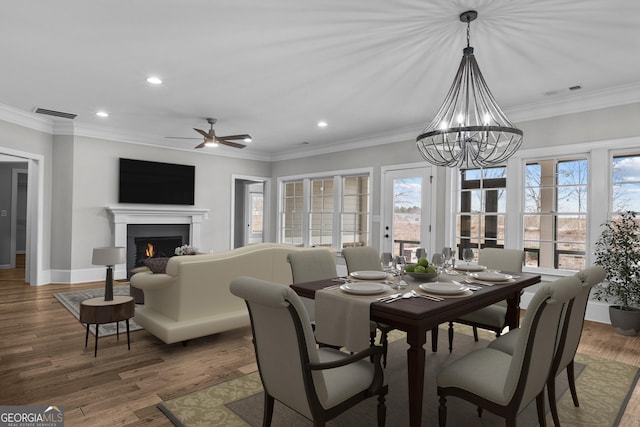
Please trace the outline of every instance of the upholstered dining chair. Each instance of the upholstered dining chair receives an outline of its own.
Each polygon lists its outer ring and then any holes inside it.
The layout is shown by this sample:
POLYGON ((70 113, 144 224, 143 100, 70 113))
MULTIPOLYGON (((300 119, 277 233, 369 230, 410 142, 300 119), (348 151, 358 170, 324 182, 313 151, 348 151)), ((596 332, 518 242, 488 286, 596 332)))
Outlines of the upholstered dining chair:
POLYGON ((231 293, 245 300, 250 316, 257 364, 264 391, 263 426, 271 426, 275 399, 312 421, 314 426, 325 426, 326 422, 360 402, 374 396, 378 399, 377 412, 378 426, 384 426, 386 415, 386 395, 388 391, 381 363, 382 347, 371 347, 352 355, 327 347, 317 347, 307 313, 298 295, 289 287, 249 277, 239 277, 231 281, 230 288, 231 293), (373 362, 368 361, 373 355, 373 362))
POLYGON ((556 345, 561 327, 565 305, 570 304, 581 290, 581 282, 576 276, 569 276, 542 285, 536 292, 525 313, 519 335, 511 354, 489 347, 473 351, 450 364, 439 373, 437 379, 437 391, 440 403, 439 410, 439 427, 445 427, 447 414, 446 402, 448 396, 459 397, 477 406, 479 417, 485 409, 506 419, 506 427, 516 426, 517 415, 534 399, 536 400, 538 419, 540 426, 546 426, 544 403, 544 388, 553 363, 556 345))
MULTIPOLYGON (((581 290, 574 300, 571 310, 568 314, 566 330, 559 338, 554 359, 547 383, 547 391, 550 408, 555 425, 560 426, 559 418, 556 404, 555 385, 555 379, 559 373, 566 369, 569 387, 574 405, 579 408, 579 403, 575 386, 574 359, 582 333, 586 309, 591 289, 597 284, 604 280, 606 273, 602 267, 595 265, 582 270, 575 275, 581 282, 581 290)), ((519 336, 522 333, 520 327, 512 330, 490 343, 488 347, 512 354, 519 336)))
MULTIPOLYGON (((492 331, 499 337, 506 326, 507 301, 501 301, 499 302, 482 308, 449 322, 449 352, 452 352, 454 332, 453 323, 460 323, 472 326, 474 339, 477 343, 478 339, 478 328, 480 328, 492 331)), ((524 260, 524 251, 520 250, 493 248, 483 248, 479 251, 478 258, 478 264, 485 266, 490 269, 510 272, 515 273, 521 272, 524 260)))
MULTIPOLYGON (((307 249, 309 250, 291 252, 287 256, 287 260, 290 265, 292 273, 293 283, 300 283, 333 278, 337 277, 336 260, 335 252, 332 252, 325 249, 307 249)), ((311 321, 313 323, 315 319, 315 305, 313 300, 309 298, 301 298, 311 321)))
MULTIPOLYGON (((367 246, 355 247, 343 248, 342 252, 347 268, 349 274, 356 271, 383 271, 381 260, 377 249, 367 246)), ((387 362, 388 338, 388 334, 393 328, 388 325, 375 322, 371 322, 374 328, 371 335, 372 345, 375 341, 376 329, 381 330, 380 345, 384 348, 383 360, 383 365, 386 369, 387 362)))

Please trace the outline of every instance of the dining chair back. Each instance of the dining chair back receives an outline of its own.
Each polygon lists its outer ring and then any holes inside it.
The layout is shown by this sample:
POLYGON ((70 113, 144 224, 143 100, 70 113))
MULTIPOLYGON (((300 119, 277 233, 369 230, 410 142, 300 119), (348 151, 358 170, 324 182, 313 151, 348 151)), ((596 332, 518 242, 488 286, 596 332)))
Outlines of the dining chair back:
MULTIPOLYGON (((292 252, 287 255, 287 260, 290 265, 292 273, 293 283, 300 283, 333 278, 337 277, 336 260, 335 252, 332 252, 325 249, 318 248, 292 252)), ((301 297, 301 299, 306 309, 312 324, 315 320, 315 304, 313 299, 301 297)))
POLYGON ((327 347, 318 348, 306 311, 298 295, 289 287, 249 277, 239 277, 230 282, 231 293, 245 300, 250 316, 255 352, 259 371, 265 394, 263 425, 268 427, 271 423, 275 399, 314 422, 315 426, 324 426, 327 421, 359 402, 373 396, 378 396, 378 424, 383 426, 386 414, 385 398, 388 389, 384 382, 384 375, 380 360, 382 352, 381 347, 370 347, 363 351, 352 355, 327 347), (373 364, 368 360, 373 357, 373 364))
MULTIPOLYGON (((494 332, 498 338, 506 326, 507 306, 507 302, 503 300, 499 302, 477 310, 471 313, 464 315, 449 323, 449 352, 452 352, 454 332, 453 323, 459 323, 468 325, 472 327, 475 342, 478 342, 478 328, 489 330, 494 332)), ((493 248, 483 248, 479 251, 478 258, 478 264, 485 266, 490 269, 515 273, 521 273, 525 256, 524 251, 520 250, 493 248)))
POLYGON ((489 347, 472 352, 455 361, 442 370, 437 379, 437 390, 440 397, 439 418, 441 427, 446 426, 446 396, 457 396, 478 406, 480 416, 483 408, 506 419, 508 426, 515 426, 517 414, 535 398, 538 411, 538 420, 541 426, 546 426, 544 406, 544 390, 553 361, 565 305, 571 303, 581 290, 581 280, 571 275, 543 285, 537 290, 526 311, 519 334, 511 354, 489 347))
POLYGON ((359 247, 342 248, 342 254, 345 260, 348 273, 351 273, 355 271, 382 271, 381 259, 376 248, 365 246, 359 247))
MULTIPOLYGON (((575 386, 574 359, 580 340, 583 328, 586 309, 591 289, 596 285, 604 280, 606 273, 601 266, 595 265, 582 270, 575 275, 581 282, 581 290, 575 298, 570 312, 564 314, 566 325, 564 333, 560 334, 552 367, 548 380, 547 389, 552 417, 556 426, 560 426, 559 418, 556 404, 555 385, 555 379, 560 372, 566 369, 568 382, 574 406, 579 407, 579 403, 575 386)), ((512 355, 515 345, 521 331, 517 328, 490 343, 489 346, 512 355)))

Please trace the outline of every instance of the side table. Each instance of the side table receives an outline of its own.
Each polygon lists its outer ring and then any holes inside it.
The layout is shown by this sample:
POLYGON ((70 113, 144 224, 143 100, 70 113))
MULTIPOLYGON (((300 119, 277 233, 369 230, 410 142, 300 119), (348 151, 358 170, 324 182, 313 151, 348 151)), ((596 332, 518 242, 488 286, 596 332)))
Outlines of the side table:
POLYGON ((98 332, 100 324, 116 322, 117 340, 119 340, 119 326, 117 322, 124 320, 126 321, 128 348, 130 351, 130 342, 129 319, 134 316, 135 305, 134 298, 130 296, 121 296, 115 295, 111 301, 105 301, 103 297, 98 297, 85 300, 80 303, 80 322, 86 324, 85 348, 88 343, 89 328, 92 323, 96 325, 94 357, 97 357, 98 340, 99 334, 98 332))

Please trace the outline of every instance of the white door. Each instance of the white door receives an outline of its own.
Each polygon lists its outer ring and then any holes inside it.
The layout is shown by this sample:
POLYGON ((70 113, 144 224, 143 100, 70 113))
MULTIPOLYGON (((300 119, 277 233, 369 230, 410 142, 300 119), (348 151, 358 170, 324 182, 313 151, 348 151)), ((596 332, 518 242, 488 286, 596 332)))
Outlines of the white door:
POLYGON ((394 255, 406 255, 409 262, 415 261, 415 249, 420 247, 426 249, 430 254, 431 240, 431 206, 429 202, 432 198, 432 171, 430 166, 422 166, 420 167, 409 167, 398 169, 387 169, 382 171, 382 199, 383 203, 381 223, 382 229, 382 252, 390 252, 394 255))

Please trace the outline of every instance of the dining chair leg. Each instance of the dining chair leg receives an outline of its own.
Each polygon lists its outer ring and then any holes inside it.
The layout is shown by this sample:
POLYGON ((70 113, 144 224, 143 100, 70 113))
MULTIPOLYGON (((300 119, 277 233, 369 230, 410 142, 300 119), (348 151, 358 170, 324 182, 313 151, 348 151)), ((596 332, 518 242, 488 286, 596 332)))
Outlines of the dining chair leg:
POLYGON ((550 378, 547 383, 547 391, 550 409, 555 427, 559 427, 560 425, 556 402, 555 387, 555 378, 550 378))
POLYGON ((544 394, 544 390, 542 390, 536 397, 536 403, 537 411, 539 426, 542 427, 546 427, 545 405, 544 403, 545 399, 544 394))
POLYGON ((270 427, 271 425, 274 406, 274 398, 268 394, 269 393, 264 392, 264 404, 263 423, 263 427, 270 427))
POLYGON ((579 407, 579 403, 575 385, 574 362, 572 359, 568 364, 566 368, 568 378, 568 382, 573 401, 575 407, 579 407))
POLYGON ((440 396, 439 401, 440 403, 438 411, 439 427, 446 427, 447 412, 446 403, 446 399, 444 396, 440 396))
POLYGON ((453 322, 449 322, 448 335, 449 345, 448 350, 449 348, 449 353, 452 353, 453 339, 454 335, 454 331, 453 322))
POLYGON ((380 393, 378 396, 377 415, 377 419, 378 427, 385 427, 386 421, 386 399, 384 394, 380 393))
POLYGON ((381 343, 383 350, 382 361, 383 359, 383 366, 385 369, 387 365, 387 361, 388 341, 388 337, 386 332, 382 330, 381 337, 381 343))
POLYGON ((474 339, 475 342, 478 342, 479 340, 478 334, 478 330, 476 326, 474 326, 476 325, 472 326, 474 339))

